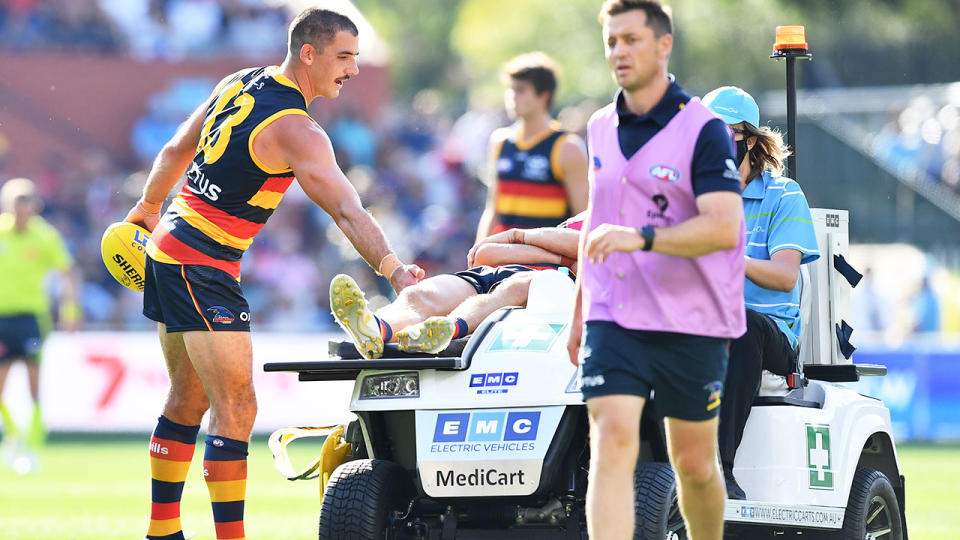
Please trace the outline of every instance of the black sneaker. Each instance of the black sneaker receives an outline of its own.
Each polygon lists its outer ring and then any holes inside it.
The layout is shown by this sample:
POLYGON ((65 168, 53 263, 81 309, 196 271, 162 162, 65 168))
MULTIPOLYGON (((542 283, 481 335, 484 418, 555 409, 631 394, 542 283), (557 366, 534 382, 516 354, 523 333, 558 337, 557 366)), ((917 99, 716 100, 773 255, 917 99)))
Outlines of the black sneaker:
POLYGON ((727 495, 727 498, 731 500, 745 500, 746 496, 744 491, 738 484, 731 470, 724 468, 724 476, 727 495))

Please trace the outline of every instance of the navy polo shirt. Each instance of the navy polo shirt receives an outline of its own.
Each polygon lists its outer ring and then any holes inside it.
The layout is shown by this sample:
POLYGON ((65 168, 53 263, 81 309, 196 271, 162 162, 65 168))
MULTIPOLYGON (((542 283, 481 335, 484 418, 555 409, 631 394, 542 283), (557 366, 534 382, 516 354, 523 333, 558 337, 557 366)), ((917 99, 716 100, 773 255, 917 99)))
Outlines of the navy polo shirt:
MULTIPOLYGON (((740 183, 739 172, 729 168, 727 161, 732 163, 735 155, 732 136, 726 124, 721 119, 717 118, 704 125, 696 142, 691 169, 693 190, 696 196, 715 191, 731 191, 740 193, 740 183)), ((628 159, 664 127, 682 108, 692 97, 676 83, 675 77, 671 74, 668 90, 660 102, 645 114, 641 115, 630 112, 626 106, 622 89, 618 91, 616 98, 616 106, 619 119, 618 132, 619 145, 624 156, 628 159)))

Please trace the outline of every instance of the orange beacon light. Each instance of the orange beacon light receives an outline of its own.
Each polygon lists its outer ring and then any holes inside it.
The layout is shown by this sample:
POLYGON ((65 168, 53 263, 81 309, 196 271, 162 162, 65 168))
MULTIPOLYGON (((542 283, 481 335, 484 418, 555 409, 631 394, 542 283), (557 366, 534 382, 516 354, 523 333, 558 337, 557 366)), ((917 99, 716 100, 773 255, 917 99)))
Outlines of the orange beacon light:
POLYGON ((776 26, 775 40, 770 58, 786 60, 787 131, 787 142, 792 151, 787 160, 787 170, 785 174, 791 175, 794 179, 798 179, 797 163, 796 118, 796 88, 795 63, 797 59, 810 59, 812 55, 805 37, 805 27, 801 25, 776 26))
POLYGON ((773 47, 775 51, 790 49, 808 50, 808 45, 805 39, 805 26, 794 25, 790 26, 776 26, 776 38, 773 47))

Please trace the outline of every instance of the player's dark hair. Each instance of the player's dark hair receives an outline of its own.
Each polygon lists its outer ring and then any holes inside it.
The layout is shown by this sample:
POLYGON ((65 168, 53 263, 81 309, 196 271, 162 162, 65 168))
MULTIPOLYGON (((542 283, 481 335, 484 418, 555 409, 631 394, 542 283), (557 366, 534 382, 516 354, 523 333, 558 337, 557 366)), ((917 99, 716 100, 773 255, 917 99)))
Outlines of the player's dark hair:
POLYGON ((637 10, 645 12, 647 26, 653 29, 655 36, 659 38, 665 34, 672 34, 672 20, 669 8, 654 0, 606 0, 602 6, 598 18, 600 23, 604 24, 610 17, 631 11, 637 10))
POLYGON ((338 31, 347 31, 357 37, 358 29, 351 19, 341 14, 328 10, 316 8, 308 8, 297 15, 290 25, 288 44, 290 54, 294 57, 298 56, 304 44, 312 44, 319 52, 333 40, 338 31))
POLYGON ((541 52, 531 52, 516 57, 507 62, 502 69, 502 78, 507 82, 511 80, 530 82, 537 94, 541 95, 545 92, 550 93, 547 105, 548 110, 552 105, 553 98, 557 87, 557 68, 555 62, 548 56, 541 52))

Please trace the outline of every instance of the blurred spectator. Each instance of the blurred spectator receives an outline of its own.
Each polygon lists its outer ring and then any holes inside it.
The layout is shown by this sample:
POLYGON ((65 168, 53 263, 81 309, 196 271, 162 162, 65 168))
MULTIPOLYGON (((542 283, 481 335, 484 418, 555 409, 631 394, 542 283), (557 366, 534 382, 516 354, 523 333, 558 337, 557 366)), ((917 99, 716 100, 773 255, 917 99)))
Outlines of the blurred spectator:
POLYGON ((954 102, 940 106, 924 95, 913 99, 905 109, 893 115, 874 137, 873 146, 878 159, 900 175, 912 176, 918 173, 936 182, 941 182, 960 193, 960 111, 954 102))
POLYGON ((225 3, 229 6, 225 11, 225 37, 224 42, 229 53, 254 58, 263 57, 267 55, 275 55, 277 51, 285 50, 286 43, 286 33, 277 30, 287 25, 287 16, 282 7, 271 7, 262 5, 250 0, 233 0, 225 3))
POLYGON ((53 50, 89 51, 103 53, 126 53, 142 59, 170 59, 225 55, 263 57, 284 48, 288 14, 282 5, 261 0, 4 0, 0 5, 0 47, 20 51, 53 50))
POLYGON ((888 325, 888 315, 885 296, 880 290, 870 267, 865 267, 863 273, 863 277, 856 288, 851 291, 851 322, 856 330, 878 332, 884 332, 888 325))
POLYGON ((175 56, 196 56, 209 55, 216 52, 215 48, 218 38, 224 29, 224 12, 219 2, 215 0, 166 0, 166 18, 171 44, 175 56))
POLYGON ((335 120, 330 126, 329 132, 334 148, 342 149, 348 159, 349 166, 358 166, 373 167, 377 150, 377 142, 373 130, 357 118, 355 111, 346 110, 344 115, 335 120))
POLYGON ((914 319, 913 331, 916 333, 940 332, 940 306, 938 298, 931 285, 928 277, 924 277, 920 287, 913 299, 912 304, 914 319))
POLYGON ((17 0, 5 2, 0 12, 0 46, 18 51, 35 50, 63 50, 107 53, 116 52, 123 48, 122 36, 116 25, 100 7, 96 0, 17 0))
POLYGON ((193 112, 197 105, 208 98, 217 81, 204 78, 182 78, 172 84, 170 88, 152 95, 148 98, 147 113, 134 124, 131 134, 131 146, 138 157, 147 161, 152 160, 168 140, 172 137, 180 123, 193 112))

